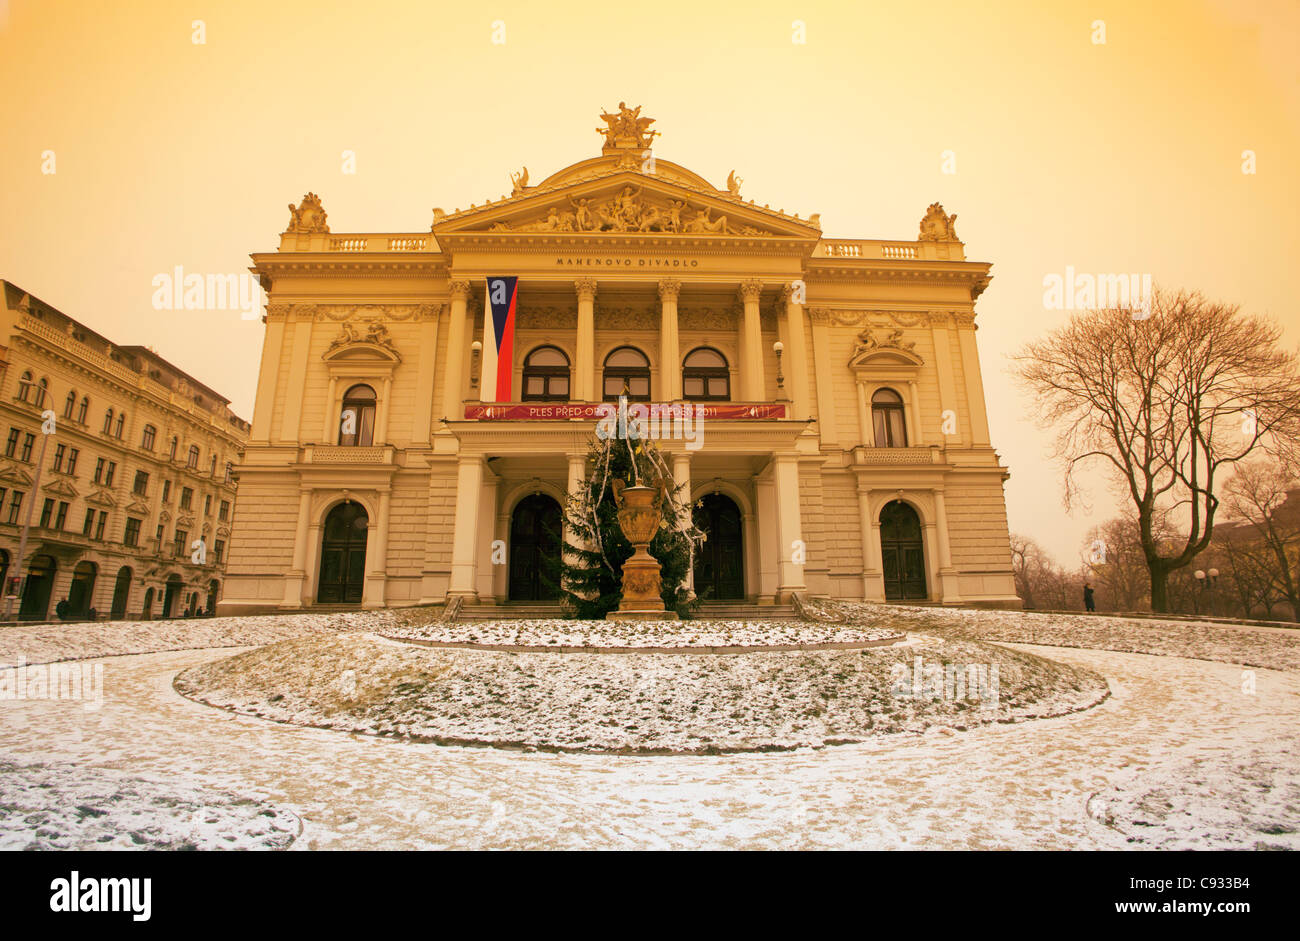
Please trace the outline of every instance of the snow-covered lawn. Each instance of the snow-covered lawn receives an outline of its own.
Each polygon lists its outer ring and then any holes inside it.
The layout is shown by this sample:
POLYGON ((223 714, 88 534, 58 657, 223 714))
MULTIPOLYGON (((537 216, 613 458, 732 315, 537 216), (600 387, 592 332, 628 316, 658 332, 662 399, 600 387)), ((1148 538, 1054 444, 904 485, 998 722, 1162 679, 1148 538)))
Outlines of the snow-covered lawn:
POLYGON ((967 641, 917 637, 910 645, 848 650, 729 654, 665 653, 515 653, 415 646, 360 634, 286 641, 184 672, 174 684, 182 694, 233 711, 297 724, 451 744, 488 744, 536 749, 616 752, 703 753, 819 747, 938 727, 957 732, 986 724, 1061 715, 1095 705, 1107 696, 1106 682, 1095 674, 1023 653, 967 641), (960 667, 965 695, 944 688, 943 664, 960 667), (998 686, 989 687, 995 669, 998 686))
POLYGON ((414 640, 431 644, 518 648, 553 647, 609 650, 682 649, 705 650, 732 648, 789 648, 815 646, 875 646, 900 641, 906 636, 897 630, 866 624, 845 624, 800 620, 686 620, 627 622, 592 620, 539 619, 526 620, 407 623, 390 628, 377 628, 377 632, 389 638, 414 640))
POLYGON ((137 621, 103 621, 56 624, 15 625, 0 627, 0 667, 20 663, 20 658, 28 664, 174 650, 243 646, 258 646, 298 636, 377 629, 397 629, 437 618, 440 607, 343 612, 137 621))
POLYGON ((22 765, 0 758, 0 850, 66 849, 283 849, 291 844, 300 830, 299 818, 292 812, 255 799, 157 777, 136 777, 109 769, 62 763, 22 765))
POLYGON ((805 603, 805 608, 826 620, 849 625, 860 623, 976 640, 1109 650, 1184 657, 1273 669, 1300 671, 1300 630, 1185 621, 1054 614, 1014 611, 887 605, 860 602, 822 601, 805 603))
POLYGON ((1171 763, 1147 771, 1124 770, 1086 803, 1089 816, 1122 836, 1135 848, 1164 849, 1300 849, 1300 783, 1294 757, 1284 758, 1275 752, 1252 749, 1242 752, 1219 753, 1171 763))

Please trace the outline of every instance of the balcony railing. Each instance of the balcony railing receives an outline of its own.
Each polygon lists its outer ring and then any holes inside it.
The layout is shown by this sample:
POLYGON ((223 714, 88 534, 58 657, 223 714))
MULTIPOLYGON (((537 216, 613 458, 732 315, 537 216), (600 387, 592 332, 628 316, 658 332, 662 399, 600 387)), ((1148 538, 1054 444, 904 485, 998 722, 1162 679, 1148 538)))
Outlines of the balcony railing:
POLYGON ((965 260, 964 248, 961 242, 939 242, 927 241, 905 242, 874 240, 825 239, 818 243, 813 253, 813 258, 836 258, 856 260, 965 260))
POLYGON ((943 450, 937 446, 884 448, 859 446, 852 449, 855 465, 879 465, 884 466, 895 465, 924 465, 944 463, 943 450))

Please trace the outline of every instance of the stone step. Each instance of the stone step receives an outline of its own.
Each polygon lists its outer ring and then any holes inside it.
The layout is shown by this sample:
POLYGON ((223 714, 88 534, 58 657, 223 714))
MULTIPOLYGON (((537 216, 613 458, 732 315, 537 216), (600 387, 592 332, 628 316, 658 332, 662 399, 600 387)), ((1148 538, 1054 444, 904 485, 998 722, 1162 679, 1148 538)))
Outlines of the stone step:
POLYGON ((739 602, 702 602, 696 616, 700 618, 713 618, 735 620, 774 620, 793 619, 799 617, 793 605, 762 605, 739 602))

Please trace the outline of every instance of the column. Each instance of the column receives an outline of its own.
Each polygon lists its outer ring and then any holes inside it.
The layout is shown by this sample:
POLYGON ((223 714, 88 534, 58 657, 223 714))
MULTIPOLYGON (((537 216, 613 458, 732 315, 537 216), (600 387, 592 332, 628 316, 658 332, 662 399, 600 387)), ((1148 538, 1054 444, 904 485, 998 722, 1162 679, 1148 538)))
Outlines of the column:
MULTIPOLYGON (((689 452, 679 452, 672 455, 672 474, 677 497, 683 507, 682 528, 689 528, 692 523, 693 504, 691 482, 691 461, 689 452)), ((690 599, 694 597, 693 564, 687 572, 684 586, 690 599)))
POLYGON ((776 596, 777 603, 788 604, 794 594, 806 594, 807 590, 804 579, 804 562, 795 560, 806 554, 806 546, 802 540, 798 457, 792 454, 775 456, 774 462, 779 550, 778 584, 776 596))
POLYGON ((795 294, 790 285, 785 285, 781 293, 785 305, 786 329, 785 371, 793 405, 793 417, 797 419, 808 419, 811 413, 809 386, 807 345, 805 339, 803 305, 795 301, 795 294))
POLYGON ((453 420, 464 418, 463 397, 465 353, 468 345, 467 336, 467 307, 471 284, 465 280, 450 281, 449 290, 451 299, 446 363, 443 390, 443 417, 453 420))
POLYGON ((419 330, 418 370, 410 439, 413 447, 424 447, 429 445, 431 432, 438 328, 438 305, 428 309, 423 309, 419 330))
POLYGON ((384 607, 386 603, 387 550, 391 504, 391 490, 387 488, 379 491, 378 519, 374 529, 368 536, 367 547, 367 569, 363 597, 363 608, 371 609, 384 607))
POLYGON ((867 398, 866 383, 859 379, 856 383, 858 410, 858 417, 860 440, 861 445, 865 447, 874 447, 875 443, 871 421, 871 409, 867 398))
MULTIPOLYGON (((950 338, 946 315, 932 315, 931 322, 932 335, 935 349, 937 373, 939 381, 940 403, 940 423, 942 427, 943 411, 956 410, 956 393, 950 346, 950 338)), ((945 445, 964 446, 965 443, 959 422, 958 434, 949 436, 941 434, 941 440, 945 445)))
POLYGON ((859 479, 857 487, 863 564, 863 600, 883 600, 884 595, 879 526, 878 518, 871 511, 870 488, 859 479))
POLYGON ((338 377, 331 375, 329 379, 327 394, 325 405, 320 443, 324 445, 334 445, 338 443, 341 417, 339 413, 338 386, 338 377))
POLYGON ((969 325, 957 324, 958 339, 963 368, 967 405, 970 417, 973 446, 986 448, 990 443, 989 428, 980 367, 976 345, 975 326, 973 320, 969 325))
POLYGON ((384 377, 377 409, 376 420, 373 438, 374 445, 381 446, 389 444, 387 435, 391 407, 392 375, 384 377))
MULTIPOLYGON (((747 582, 747 593, 756 593, 759 603, 771 603, 776 597, 779 584, 781 549, 780 545, 781 535, 778 520, 778 510, 773 467, 770 462, 768 467, 755 478, 755 497, 758 537, 758 575, 757 590, 747 582)), ((748 539, 752 530, 748 526, 744 531, 744 538, 748 539)))
POLYGON ((284 318, 278 304, 276 308, 268 307, 266 333, 259 374, 253 419, 250 436, 250 442, 268 443, 270 439, 271 415, 274 403, 286 327, 284 318))
POLYGON ((280 608, 301 608, 303 588, 306 575, 306 566, 310 507, 312 492, 308 489, 302 489, 300 495, 291 570, 285 575, 283 596, 280 608))
POLYGON ((836 427, 835 403, 831 380, 833 373, 830 352, 829 327, 829 315, 823 310, 812 310, 810 314, 812 324, 813 360, 817 378, 817 428, 822 448, 832 448, 837 446, 838 434, 836 427))
POLYGON ((941 595, 940 599, 944 604, 961 603, 959 583, 957 572, 952 564, 949 532, 944 491, 935 489, 934 494, 938 556, 938 565, 941 595))
POLYGON ((942 596, 942 586, 939 572, 937 527, 933 519, 923 522, 923 553, 927 571, 927 578, 928 600, 940 600, 942 596))
POLYGON ((457 470, 457 490, 452 559, 448 597, 463 596, 477 601, 476 577, 477 569, 477 542, 479 522, 479 505, 481 496, 484 460, 481 454, 459 456, 457 470))
POLYGON ((314 308, 309 307, 296 315, 293 331, 290 366, 285 395, 285 401, 281 424, 275 439, 277 443, 297 445, 301 439, 302 400, 306 385, 306 377, 309 357, 311 332, 314 322, 314 308))
POLYGON ((681 363, 678 334, 678 316, 677 309, 680 286, 679 279, 669 278, 660 281, 658 287, 661 305, 660 356, 660 398, 665 401, 678 401, 682 398, 681 363))
POLYGON ((765 398, 761 325, 759 303, 763 284, 757 279, 748 279, 739 286, 738 292, 743 304, 741 373, 741 398, 747 402, 762 402, 765 398))
POLYGON ((909 441, 915 446, 925 446, 927 437, 921 417, 918 383, 915 379, 908 380, 910 405, 906 413, 909 420, 909 441))
POLYGON ((489 471, 481 487, 481 504, 480 527, 477 544, 479 560, 477 589, 480 598, 491 598, 495 596, 494 577, 496 569, 506 567, 493 565, 492 546, 494 536, 496 511, 500 478, 489 471))
MULTIPOLYGON (((585 453, 572 452, 567 455, 567 477, 566 492, 571 500, 576 500, 583 487, 586 469, 586 457, 585 453)), ((580 544, 566 524, 564 528, 563 541, 566 546, 576 546, 580 544)))
POLYGON ((597 281, 593 278, 578 278, 574 283, 578 299, 574 399, 578 401, 593 401, 600 397, 594 394, 594 301, 597 290, 597 281))

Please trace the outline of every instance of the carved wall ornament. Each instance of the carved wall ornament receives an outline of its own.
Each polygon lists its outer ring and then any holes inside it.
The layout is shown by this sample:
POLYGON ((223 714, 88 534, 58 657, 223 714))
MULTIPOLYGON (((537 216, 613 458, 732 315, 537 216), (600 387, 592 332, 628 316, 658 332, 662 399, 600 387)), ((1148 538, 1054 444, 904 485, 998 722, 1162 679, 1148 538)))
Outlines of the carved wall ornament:
POLYGON ((577 322, 577 313, 575 308, 549 306, 545 307, 528 307, 520 308, 519 315, 519 329, 569 329, 576 328, 577 322))
POLYGON ((879 331, 869 327, 858 334, 857 342, 850 359, 856 359, 862 355, 884 350, 893 350, 911 354, 915 357, 915 342, 903 340, 903 331, 899 329, 885 330, 879 331))
POLYGON ((736 329, 737 323, 736 311, 713 308, 696 308, 683 310, 679 308, 679 330, 702 331, 718 330, 725 331, 732 331, 736 329))
POLYGON ((349 320, 364 319, 379 319, 395 322, 434 320, 441 312, 443 305, 439 303, 430 304, 382 305, 317 305, 315 320, 340 323, 349 320))
POLYGON ((291 218, 286 233, 328 233, 327 215, 323 208, 320 198, 316 194, 309 192, 304 196, 300 205, 295 207, 291 202, 288 207, 291 213, 291 218))
POLYGON ((524 166, 521 173, 517 174, 511 174, 512 190, 511 196, 518 196, 522 194, 528 185, 529 174, 526 166, 524 166))
POLYGON ((925 241, 959 241, 955 229, 956 214, 950 215, 946 214, 941 204, 937 202, 930 205, 920 223, 918 240, 925 241))
POLYGON ((363 320, 349 320, 342 324, 340 333, 328 346, 324 355, 328 357, 331 353, 349 346, 361 344, 378 347, 397 357, 397 353, 391 335, 380 318, 370 318, 363 320))
POLYGON ((567 203, 548 207, 543 217, 517 222, 498 221, 489 226, 488 231, 521 233, 540 232, 566 233, 571 232, 722 234, 745 236, 768 236, 777 234, 753 225, 732 222, 725 214, 714 217, 710 207, 668 197, 643 196, 642 187, 626 185, 608 197, 566 196, 567 203))
POLYGON ((729 194, 736 197, 740 197, 740 188, 743 183, 743 178, 738 177, 734 168, 728 176, 727 187, 729 194))

